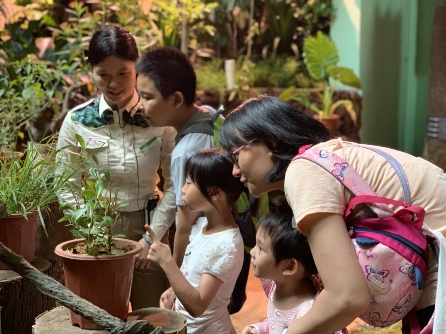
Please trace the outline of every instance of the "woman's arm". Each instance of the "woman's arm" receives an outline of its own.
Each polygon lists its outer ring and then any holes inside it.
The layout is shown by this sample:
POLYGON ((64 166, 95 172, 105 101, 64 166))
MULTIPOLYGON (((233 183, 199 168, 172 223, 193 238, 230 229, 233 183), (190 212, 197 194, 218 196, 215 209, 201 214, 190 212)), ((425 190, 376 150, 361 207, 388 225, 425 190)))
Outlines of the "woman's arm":
POLYGON ((348 234, 347 228, 342 216, 337 214, 318 213, 309 215, 299 222, 299 226, 307 237, 318 271, 324 285, 324 288, 307 314, 300 318, 293 321, 287 330, 287 334, 317 334, 332 333, 350 324, 356 317, 367 309, 370 301, 369 290, 359 264, 348 234))
POLYGON ((170 247, 160 242, 148 225, 145 225, 146 230, 148 231, 153 242, 148 255, 148 259, 152 261, 156 261, 164 271, 176 296, 181 302, 189 314, 193 317, 197 317, 203 314, 208 307, 215 296, 222 283, 221 280, 212 275, 204 273, 201 277, 199 284, 197 288, 193 287, 186 279, 171 255, 170 247))

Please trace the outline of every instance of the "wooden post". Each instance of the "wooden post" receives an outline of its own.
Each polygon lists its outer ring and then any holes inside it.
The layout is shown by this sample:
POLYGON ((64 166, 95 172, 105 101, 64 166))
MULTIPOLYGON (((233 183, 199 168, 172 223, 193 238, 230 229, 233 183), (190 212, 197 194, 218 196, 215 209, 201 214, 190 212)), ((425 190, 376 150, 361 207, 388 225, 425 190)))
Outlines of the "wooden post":
MULTIPOLYGON (((31 334, 34 321, 36 316, 55 307, 55 303, 53 299, 47 296, 36 289, 32 283, 24 279, 18 274, 12 270, 0 270, 0 301, 1 313, 0 322, 1 324, 0 333, 7 334, 31 334)), ((32 264, 41 272, 47 272, 50 267, 50 262, 42 259, 36 258, 32 264)))

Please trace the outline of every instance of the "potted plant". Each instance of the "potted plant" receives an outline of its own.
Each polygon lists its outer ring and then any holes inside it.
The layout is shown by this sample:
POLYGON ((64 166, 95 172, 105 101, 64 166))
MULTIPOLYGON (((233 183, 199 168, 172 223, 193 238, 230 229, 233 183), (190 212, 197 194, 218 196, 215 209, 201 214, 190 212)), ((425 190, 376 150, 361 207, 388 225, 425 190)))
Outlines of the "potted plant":
POLYGON ((22 147, 17 147, 17 140, 25 138, 26 131, 31 129, 31 138, 33 129, 30 125, 30 122, 48 109, 59 110, 63 95, 61 83, 63 76, 64 65, 58 64, 57 69, 42 61, 38 60, 32 55, 19 61, 8 62, 0 66, 0 147, 4 150, 22 151, 22 147))
POLYGON ((333 96, 339 82, 345 85, 359 89, 361 88, 361 84, 360 80, 350 68, 341 67, 337 66, 340 59, 337 48, 331 39, 326 35, 318 30, 316 37, 309 37, 304 43, 303 49, 304 53, 303 57, 308 71, 312 79, 321 84, 321 88, 317 90, 313 90, 318 97, 318 103, 311 102, 309 98, 309 89, 297 90, 292 86, 285 90, 279 97, 284 100, 296 100, 302 103, 306 108, 310 108, 315 112, 315 116, 329 128, 331 134, 334 135, 336 131, 336 124, 339 116, 335 114, 336 109, 343 104, 353 121, 356 122, 356 113, 352 101, 348 100, 343 100, 333 101, 333 96))
MULTIPOLYGON (((45 224, 42 213, 47 209, 49 205, 57 200, 57 193, 65 184, 71 175, 70 169, 61 167, 57 173, 54 161, 57 151, 51 144, 53 138, 49 138, 40 144, 40 148, 45 147, 46 154, 42 155, 31 142, 23 152, 5 151, 0 152, 0 200, 4 205, 6 209, 5 217, 0 219, 0 241, 10 248, 16 253, 21 255, 30 263, 34 260, 36 233, 39 221, 45 229, 45 224)), ((7 269, 6 265, 0 264, 0 269, 7 269)))
MULTIPOLYGON (((79 135, 75 136, 81 148, 79 155, 80 161, 84 167, 81 187, 70 185, 71 191, 80 191, 79 197, 81 201, 78 205, 65 204, 60 207, 66 214, 58 222, 67 222, 73 235, 77 239, 61 243, 55 249, 56 254, 63 258, 66 287, 79 296, 88 300, 97 306, 105 310, 110 314, 123 320, 126 318, 129 304, 135 257, 142 250, 142 246, 137 242, 131 240, 123 239, 124 235, 112 235, 112 228, 120 217, 120 210, 128 204, 117 204, 117 192, 113 193, 110 187, 110 175, 107 169, 100 170, 95 167, 90 167, 87 160, 92 159, 97 163, 95 156, 88 156, 86 149, 89 143, 79 135)), ((71 311, 70 315, 72 324, 77 325, 84 329, 101 329, 98 325, 94 324, 78 314, 71 311)), ((71 151, 67 154, 76 154, 71 151)))

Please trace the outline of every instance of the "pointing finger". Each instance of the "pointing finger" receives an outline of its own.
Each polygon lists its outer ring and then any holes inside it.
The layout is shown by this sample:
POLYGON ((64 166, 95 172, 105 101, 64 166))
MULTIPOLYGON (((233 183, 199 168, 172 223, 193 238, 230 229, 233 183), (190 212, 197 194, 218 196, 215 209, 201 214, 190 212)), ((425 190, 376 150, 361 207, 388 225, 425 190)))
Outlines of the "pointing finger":
POLYGON ((152 242, 158 242, 159 240, 155 233, 153 231, 147 223, 146 225, 144 225, 145 228, 147 232, 146 233, 149 237, 150 238, 154 241, 152 242))

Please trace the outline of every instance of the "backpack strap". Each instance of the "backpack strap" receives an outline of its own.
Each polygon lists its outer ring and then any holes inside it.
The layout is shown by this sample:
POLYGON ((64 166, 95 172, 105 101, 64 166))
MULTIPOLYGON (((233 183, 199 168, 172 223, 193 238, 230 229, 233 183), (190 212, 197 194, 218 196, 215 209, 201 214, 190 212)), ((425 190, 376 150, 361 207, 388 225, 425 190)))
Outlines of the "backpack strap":
MULTIPOLYGON (((356 200, 355 205, 362 203, 360 202, 369 203, 373 206, 376 213, 380 216, 385 216, 392 215, 393 211, 385 204, 374 201, 371 204, 367 196, 362 195, 374 196, 378 196, 370 187, 367 183, 350 164, 334 153, 323 149, 312 147, 294 157, 293 160, 299 158, 303 158, 314 162, 326 170, 331 174, 355 195, 356 200)), ((399 206, 405 206, 405 203, 399 202, 399 206)))
POLYGON ((219 133, 222 124, 224 120, 221 116, 223 111, 224 110, 220 109, 212 115, 212 119, 202 120, 194 123, 185 129, 178 133, 175 139, 175 144, 178 144, 181 139, 186 135, 192 133, 201 133, 210 135, 214 137, 214 146, 216 147, 220 146, 219 133))
POLYGON ((177 135, 175 139, 175 145, 177 145, 182 138, 186 135, 192 133, 201 133, 211 135, 213 135, 213 127, 212 120, 203 120, 193 124, 185 129, 179 133, 177 135))
POLYGON ((404 202, 410 204, 411 202, 411 196, 409 183, 406 175, 401 165, 394 157, 387 153, 375 147, 367 145, 359 144, 347 144, 347 145, 359 147, 366 148, 378 154, 384 158, 389 163, 396 173, 400 181, 403 190, 404 202))

